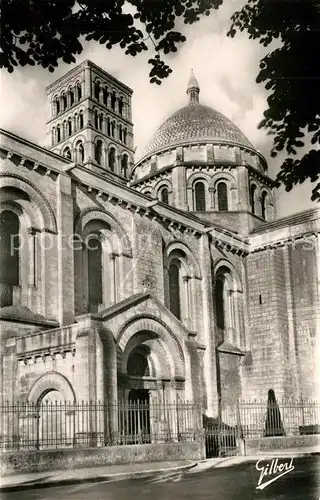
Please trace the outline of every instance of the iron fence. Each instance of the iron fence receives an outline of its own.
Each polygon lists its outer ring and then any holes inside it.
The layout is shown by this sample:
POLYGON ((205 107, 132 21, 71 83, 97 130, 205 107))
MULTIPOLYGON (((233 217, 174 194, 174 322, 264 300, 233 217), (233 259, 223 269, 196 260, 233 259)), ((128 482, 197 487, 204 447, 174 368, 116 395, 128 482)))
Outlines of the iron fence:
POLYGON ((199 440, 203 429, 205 429, 206 446, 212 454, 217 449, 226 454, 235 452, 239 438, 320 434, 320 402, 284 400, 273 404, 263 401, 239 401, 217 407, 213 417, 206 417, 200 406, 187 402, 162 403, 124 402, 110 404, 86 402, 71 403, 50 401, 40 403, 9 402, 0 406, 0 449, 5 450, 15 450, 86 447, 151 443, 163 443, 187 441, 191 442, 199 440))
POLYGON ((241 440, 249 438, 261 438, 275 436, 293 436, 311 434, 320 434, 320 403, 306 400, 284 400, 276 402, 260 401, 246 401, 240 400, 219 405, 213 413, 214 417, 203 417, 203 426, 205 430, 206 457, 227 456, 238 454, 241 440))
POLYGON ((283 436, 290 436, 312 434, 320 434, 320 402, 307 400, 290 400, 286 399, 271 403, 267 403, 264 401, 238 401, 239 420, 243 437, 260 437, 283 436))
POLYGON ((48 401, 39 405, 34 403, 11 402, 0 406, 1 444, 1 450, 43 449, 58 448, 91 447, 117 445, 195 441, 197 432, 200 428, 200 409, 196 404, 179 402, 162 404, 136 403, 123 403, 109 404, 86 402, 73 403, 65 402, 54 402, 48 401))

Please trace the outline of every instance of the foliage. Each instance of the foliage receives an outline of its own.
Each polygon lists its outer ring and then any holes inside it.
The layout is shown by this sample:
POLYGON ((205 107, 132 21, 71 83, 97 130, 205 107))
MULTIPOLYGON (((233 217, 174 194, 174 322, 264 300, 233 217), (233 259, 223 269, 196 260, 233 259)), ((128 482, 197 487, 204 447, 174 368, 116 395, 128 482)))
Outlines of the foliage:
POLYGON ((212 8, 218 8, 223 0, 22 0, 3 0, 2 5, 1 20, 0 67, 5 67, 9 72, 13 72, 14 67, 39 64, 53 72, 61 59, 66 63, 76 62, 75 56, 83 51, 81 39, 96 41, 110 49, 117 44, 128 54, 134 56, 153 47, 155 54, 149 61, 152 67, 150 74, 151 82, 159 84, 173 70, 161 59, 161 55, 177 51, 178 45, 186 40, 185 36, 175 29, 177 19, 181 17, 186 25, 197 22, 202 15, 209 15, 212 8))
MULTIPOLYGON (((151 49, 155 53, 148 61, 152 67, 149 74, 151 83, 160 84, 172 71, 163 59, 165 55, 177 51, 179 45, 187 39, 176 27, 177 21, 182 19, 185 24, 195 23, 204 15, 208 15, 222 4, 222 0, 3 0, 1 15, 0 66, 11 72, 19 65, 40 65, 52 72, 61 59, 67 63, 76 62, 75 56, 83 51, 82 39, 96 41, 110 49, 117 45, 133 56, 151 49)), ((276 46, 261 60, 257 83, 264 83, 269 93, 268 108, 260 125, 275 137, 271 155, 275 156, 281 151, 287 151, 287 157, 282 164, 277 180, 291 190, 294 185, 308 179, 314 182, 320 179, 320 94, 319 90, 320 72, 320 0, 249 0, 243 8, 233 14, 229 36, 234 37, 238 30, 247 32, 252 39, 257 39, 266 47, 276 41, 276 46), (305 145, 305 141, 311 141, 313 148, 299 159, 294 159, 299 149, 305 145)), ((312 191, 312 199, 320 200, 320 183, 318 182, 312 191)))
MULTIPOLYGON (((307 140, 315 147, 298 159, 287 157, 282 164, 277 179, 279 184, 283 182, 288 192, 294 185, 308 179, 312 182, 318 181, 320 176, 320 93, 319 89, 320 79, 320 4, 318 0, 248 0, 247 4, 232 16, 232 25, 228 35, 234 37, 237 30, 246 31, 251 39, 258 39, 265 47, 278 40, 277 46, 261 60, 259 73, 256 82, 265 84, 266 89, 270 91, 268 98, 268 108, 264 113, 264 118, 259 126, 265 129, 275 137, 271 154, 274 158, 278 152, 285 150, 290 155, 294 157, 307 140)), ((312 190, 312 200, 320 200, 320 182, 312 190)))

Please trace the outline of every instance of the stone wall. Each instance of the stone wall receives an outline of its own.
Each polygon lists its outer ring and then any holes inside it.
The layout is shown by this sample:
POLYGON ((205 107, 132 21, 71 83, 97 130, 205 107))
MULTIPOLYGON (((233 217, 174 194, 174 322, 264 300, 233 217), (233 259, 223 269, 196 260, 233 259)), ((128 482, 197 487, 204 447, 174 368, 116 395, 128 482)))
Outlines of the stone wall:
POLYGON ((153 462, 167 460, 200 460, 204 458, 203 451, 203 445, 199 442, 189 443, 151 444, 141 445, 112 446, 103 448, 78 449, 69 449, 46 451, 23 451, 14 453, 10 452, 2 453, 0 459, 0 474, 6 474, 28 472, 37 472, 51 470, 72 469, 97 466, 134 463, 153 462))

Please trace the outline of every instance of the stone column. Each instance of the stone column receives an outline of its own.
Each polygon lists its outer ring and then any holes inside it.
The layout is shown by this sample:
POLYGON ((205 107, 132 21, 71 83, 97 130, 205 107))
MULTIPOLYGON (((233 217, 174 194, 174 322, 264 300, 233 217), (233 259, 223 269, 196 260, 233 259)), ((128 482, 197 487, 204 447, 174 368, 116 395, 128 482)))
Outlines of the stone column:
POLYGON ((73 234, 73 200, 71 192, 71 179, 65 175, 60 175, 57 180, 57 213, 58 235, 58 316, 61 327, 74 322, 74 271, 73 234))
POLYGON ((203 342, 206 348, 203 356, 204 378, 205 387, 202 389, 206 393, 207 401, 207 414, 210 416, 215 416, 215 412, 218 404, 217 379, 217 374, 216 351, 215 347, 216 343, 216 330, 213 306, 212 275, 211 272, 211 262, 210 245, 208 235, 201 236, 200 254, 200 258, 202 273, 203 275, 201 285, 203 309, 202 313, 203 335, 203 342))
POLYGON ((210 187, 208 188, 209 194, 209 198, 210 202, 209 206, 209 210, 216 210, 219 208, 215 208, 215 193, 216 191, 214 187, 210 187))
POLYGON ((84 73, 84 81, 82 82, 84 86, 84 92, 82 92, 83 96, 83 98, 86 98, 91 97, 91 72, 89 67, 86 67, 84 73))
POLYGON ((174 206, 182 210, 188 210, 187 196, 186 177, 185 166, 181 165, 181 166, 176 165, 172 170, 172 180, 173 190, 174 202, 174 206))
POLYGON ((238 180, 238 211, 251 211, 249 196, 249 188, 248 169, 243 165, 237 166, 238 180))

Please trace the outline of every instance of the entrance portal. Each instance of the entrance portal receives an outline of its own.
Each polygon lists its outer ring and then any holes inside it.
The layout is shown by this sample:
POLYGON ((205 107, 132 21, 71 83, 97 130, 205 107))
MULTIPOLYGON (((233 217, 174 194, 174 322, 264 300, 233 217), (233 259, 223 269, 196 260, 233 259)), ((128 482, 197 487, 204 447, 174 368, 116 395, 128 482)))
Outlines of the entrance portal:
POLYGON ((129 407, 128 416, 128 432, 133 443, 151 443, 150 428, 150 404, 149 391, 144 389, 133 389, 129 391, 128 399, 129 407))

